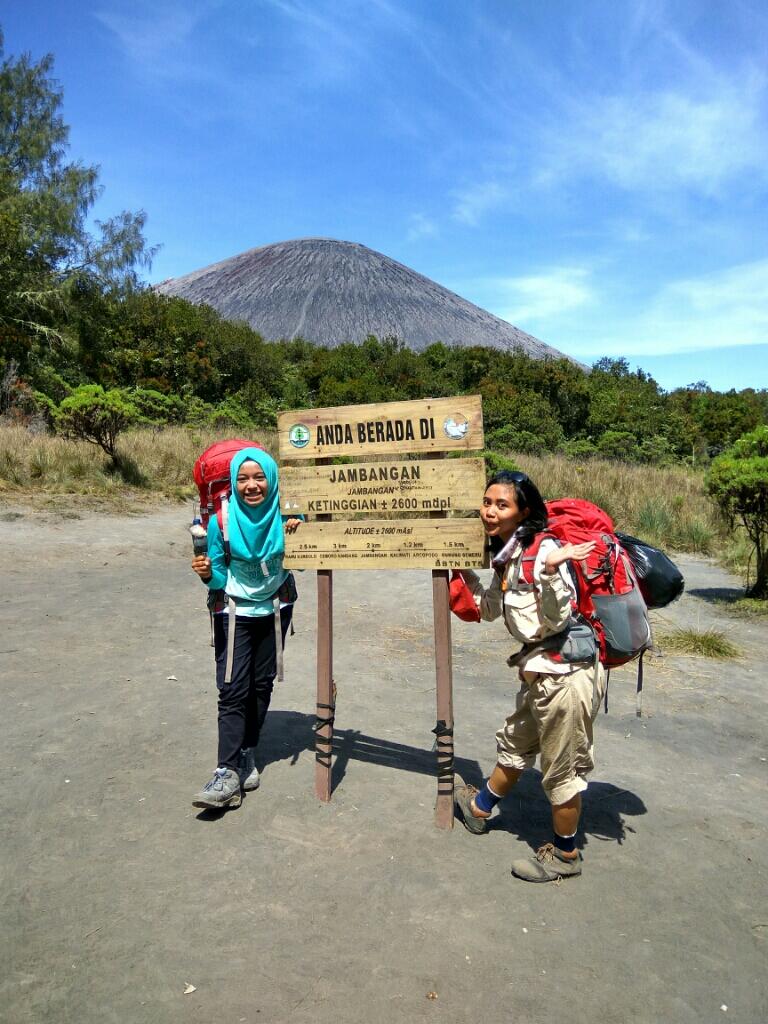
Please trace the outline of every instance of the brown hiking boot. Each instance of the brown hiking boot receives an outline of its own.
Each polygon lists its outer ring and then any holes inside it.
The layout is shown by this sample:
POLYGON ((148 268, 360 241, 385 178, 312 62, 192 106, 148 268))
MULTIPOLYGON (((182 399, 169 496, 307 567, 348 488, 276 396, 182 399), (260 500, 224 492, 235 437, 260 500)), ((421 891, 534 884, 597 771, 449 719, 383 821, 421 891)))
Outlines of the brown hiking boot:
POLYGON ((472 811, 472 802, 475 795, 479 792, 477 788, 470 784, 466 784, 458 788, 455 793, 455 803, 461 813, 461 818, 467 830, 474 834, 485 834, 488 830, 487 819, 475 816, 472 811))
POLYGON ((583 858, 579 851, 577 857, 572 859, 565 858, 558 849, 550 842, 540 847, 532 857, 517 860, 512 863, 511 870, 512 874, 521 879, 533 882, 542 882, 557 881, 562 878, 577 876, 582 873, 581 862, 583 858))

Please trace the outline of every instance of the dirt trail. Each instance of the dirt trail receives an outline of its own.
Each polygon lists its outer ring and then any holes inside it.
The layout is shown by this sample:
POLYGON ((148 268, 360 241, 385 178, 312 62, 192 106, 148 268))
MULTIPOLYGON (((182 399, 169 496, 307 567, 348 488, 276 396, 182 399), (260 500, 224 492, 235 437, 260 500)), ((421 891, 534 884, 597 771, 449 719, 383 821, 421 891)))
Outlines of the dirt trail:
MULTIPOLYGON (((412 1022, 599 1021, 603 1024, 739 1021, 754 1024, 767 1020, 765 962, 768 949, 765 624, 726 617, 709 592, 738 585, 708 560, 682 558, 688 593, 660 616, 667 622, 725 629, 744 656, 725 664, 677 656, 648 659, 644 718, 634 717, 634 669, 613 674, 609 714, 598 721, 596 770, 584 807, 585 874, 560 886, 527 886, 509 876, 509 861, 547 837, 548 809, 534 773, 519 784, 486 838, 432 828, 434 692, 429 573, 336 573, 337 786, 330 806, 313 798, 314 575, 302 574, 296 628, 286 653, 287 682, 278 686, 262 747, 263 787, 217 821, 199 816, 189 801, 214 766, 215 692, 202 589, 188 568, 189 541, 183 508, 124 518, 83 513, 68 519, 6 507, 0 515, 6 589, 0 657, 2 677, 2 963, 0 1021, 86 1024, 412 1022)), ((503 661, 510 645, 498 625, 453 624, 457 768, 474 782, 494 761, 493 732, 511 704, 516 683, 503 661)))

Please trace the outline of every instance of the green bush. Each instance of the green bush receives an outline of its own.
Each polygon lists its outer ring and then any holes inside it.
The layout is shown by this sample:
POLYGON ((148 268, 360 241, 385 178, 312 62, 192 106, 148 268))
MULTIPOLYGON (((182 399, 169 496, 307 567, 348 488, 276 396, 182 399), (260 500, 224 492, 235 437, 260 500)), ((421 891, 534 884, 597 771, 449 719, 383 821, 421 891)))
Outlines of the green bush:
POLYGON ((230 425, 247 433, 256 430, 256 424, 249 411, 237 397, 231 397, 215 406, 209 415, 209 425, 215 429, 226 427, 230 425))
POLYGON ((511 471, 519 471, 520 467, 515 461, 507 457, 501 455, 494 451, 489 450, 485 450, 482 454, 485 459, 487 472, 489 477, 504 470, 511 471))
POLYGON ((528 454, 541 455, 546 451, 547 447, 541 436, 526 430, 522 430, 509 426, 506 426, 489 431, 486 435, 486 444, 488 448, 498 452, 520 451, 528 454))
POLYGON ((31 382, 36 391, 42 393, 56 405, 72 393, 72 387, 62 376, 49 366, 42 364, 36 366, 30 375, 31 382))
POLYGON ((639 462, 660 466, 671 466, 676 461, 673 449, 666 437, 660 435, 644 439, 637 447, 636 456, 639 462))
POLYGON ((574 439, 565 442, 562 447, 562 453, 569 459, 577 461, 581 461, 592 458, 598 455, 598 450, 594 443, 588 439, 574 439))
POLYGON ((102 448, 114 461, 116 457, 116 444, 119 434, 128 427, 144 420, 135 405, 126 397, 125 393, 117 389, 107 391, 99 385, 83 385, 74 390, 72 394, 61 402, 55 414, 56 430, 66 437, 85 440, 102 448))
POLYGON ((164 394, 156 390, 136 387, 123 390, 128 401, 136 407, 143 420, 159 424, 175 424, 182 423, 185 419, 185 401, 178 396, 164 394))
POLYGON ((768 426, 761 426, 737 440, 731 448, 713 460, 705 481, 708 492, 715 500, 731 524, 738 521, 742 523, 754 547, 756 558, 756 581, 747 596, 758 598, 768 597, 768 426))
POLYGON ((637 454, 637 444, 635 435, 627 431, 607 430, 602 434, 597 443, 598 454, 604 458, 622 461, 633 461, 637 454))

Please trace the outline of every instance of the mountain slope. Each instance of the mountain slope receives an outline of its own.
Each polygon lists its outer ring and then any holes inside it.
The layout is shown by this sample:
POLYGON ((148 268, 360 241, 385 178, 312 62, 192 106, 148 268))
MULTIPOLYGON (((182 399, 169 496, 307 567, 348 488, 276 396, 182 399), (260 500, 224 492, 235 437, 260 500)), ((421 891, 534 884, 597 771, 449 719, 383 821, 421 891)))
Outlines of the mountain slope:
POLYGON ((346 341, 360 341, 368 335, 396 336, 417 352, 437 341, 460 346, 480 345, 504 349, 520 348, 534 357, 561 357, 562 353, 396 261, 357 243, 309 237, 260 247, 156 286, 159 292, 210 305, 228 319, 245 320, 268 340, 299 337, 330 348, 346 341))

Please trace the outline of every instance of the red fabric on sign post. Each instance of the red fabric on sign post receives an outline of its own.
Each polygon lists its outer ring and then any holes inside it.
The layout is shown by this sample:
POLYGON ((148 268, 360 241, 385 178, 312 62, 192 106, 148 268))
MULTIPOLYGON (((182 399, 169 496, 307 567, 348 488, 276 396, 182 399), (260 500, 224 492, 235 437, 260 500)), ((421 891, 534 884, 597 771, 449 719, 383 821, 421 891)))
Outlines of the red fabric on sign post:
POLYGON ((449 586, 449 605, 451 612, 464 621, 479 622, 481 617, 472 591, 458 571, 453 569, 449 586))

